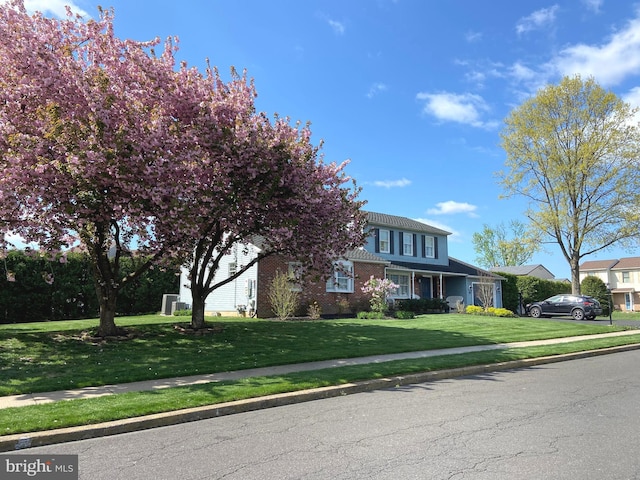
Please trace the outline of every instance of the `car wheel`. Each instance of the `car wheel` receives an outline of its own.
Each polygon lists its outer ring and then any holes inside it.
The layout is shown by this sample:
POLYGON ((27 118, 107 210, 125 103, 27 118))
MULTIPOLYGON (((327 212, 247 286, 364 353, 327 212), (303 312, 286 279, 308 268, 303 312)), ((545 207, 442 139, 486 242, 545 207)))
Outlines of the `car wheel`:
POLYGON ((542 316, 541 313, 541 308, 536 306, 530 308, 530 316, 533 318, 539 318, 542 316))
POLYGON ((585 319, 585 315, 584 311, 578 308, 572 311, 572 316, 574 320, 583 320, 585 319))

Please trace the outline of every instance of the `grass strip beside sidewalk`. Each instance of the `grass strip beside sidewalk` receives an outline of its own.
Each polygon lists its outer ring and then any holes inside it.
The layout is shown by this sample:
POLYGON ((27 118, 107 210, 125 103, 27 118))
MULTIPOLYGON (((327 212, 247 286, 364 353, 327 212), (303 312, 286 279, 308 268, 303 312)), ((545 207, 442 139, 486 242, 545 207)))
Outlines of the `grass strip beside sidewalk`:
POLYGON ((0 436, 14 434, 51 430, 66 427, 93 424, 238 400, 373 379, 470 366, 549 356, 640 343, 640 334, 626 336, 570 342, 534 347, 505 349, 380 363, 335 368, 265 377, 255 377, 234 381, 219 382, 151 391, 126 393, 84 400, 73 400, 0 410, 0 436))

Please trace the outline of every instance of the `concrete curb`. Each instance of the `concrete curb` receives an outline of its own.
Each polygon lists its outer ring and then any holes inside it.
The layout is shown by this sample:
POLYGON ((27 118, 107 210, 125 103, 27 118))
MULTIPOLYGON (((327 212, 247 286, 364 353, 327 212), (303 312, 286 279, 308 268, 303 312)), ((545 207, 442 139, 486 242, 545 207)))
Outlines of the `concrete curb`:
POLYGON ((235 414, 269 408, 346 395, 452 378, 476 375, 590 357, 639 349, 640 343, 614 347, 543 357, 420 373, 388 378, 370 380, 354 383, 274 395, 187 409, 91 425, 14 435, 0 436, 0 452, 5 452, 120 434, 235 414))

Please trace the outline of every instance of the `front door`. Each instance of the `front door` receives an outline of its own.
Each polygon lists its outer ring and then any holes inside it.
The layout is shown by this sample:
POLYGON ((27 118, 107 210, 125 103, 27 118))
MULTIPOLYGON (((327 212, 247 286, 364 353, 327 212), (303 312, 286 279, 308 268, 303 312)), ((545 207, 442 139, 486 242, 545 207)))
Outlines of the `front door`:
POLYGON ((428 299, 432 298, 432 282, 430 277, 422 277, 421 280, 421 298, 425 298, 428 299))

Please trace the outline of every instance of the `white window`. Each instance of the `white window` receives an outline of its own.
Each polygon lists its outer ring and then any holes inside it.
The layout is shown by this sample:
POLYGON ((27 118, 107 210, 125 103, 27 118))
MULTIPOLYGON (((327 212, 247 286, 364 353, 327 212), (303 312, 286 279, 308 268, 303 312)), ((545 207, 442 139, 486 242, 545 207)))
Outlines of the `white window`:
POLYGON ((388 230, 381 230, 383 229, 379 230, 379 249, 380 253, 390 253, 390 231, 388 230))
POLYGON ((425 245, 424 246, 425 257, 430 258, 434 258, 435 256, 435 241, 434 237, 426 236, 424 238, 425 245))
POLYGON ((413 249, 413 234, 407 233, 406 232, 403 236, 403 254, 409 256, 413 255, 414 250, 413 249))
POLYGON ((343 261, 334 263, 334 270, 332 276, 327 280, 326 289, 329 292, 353 293, 354 289, 353 274, 353 266, 352 262, 346 261, 343 261))
POLYGON ((398 290, 396 292, 393 296, 397 298, 410 298, 410 290, 409 275, 397 274, 390 274, 388 276, 391 281, 399 286, 398 290))
POLYGON ((230 262, 228 265, 228 277, 231 277, 237 273, 237 263, 235 262, 230 262))
POLYGON ((302 291, 302 262, 288 262, 288 276, 291 287, 291 291, 302 291))
POLYGON ((626 271, 624 272, 622 272, 622 281, 623 283, 627 283, 630 282, 630 272, 626 271))

